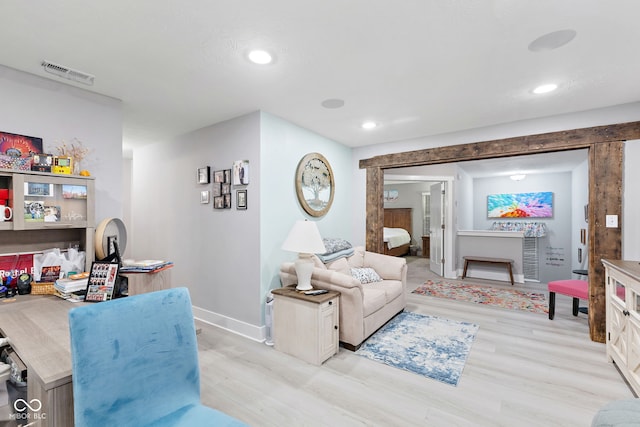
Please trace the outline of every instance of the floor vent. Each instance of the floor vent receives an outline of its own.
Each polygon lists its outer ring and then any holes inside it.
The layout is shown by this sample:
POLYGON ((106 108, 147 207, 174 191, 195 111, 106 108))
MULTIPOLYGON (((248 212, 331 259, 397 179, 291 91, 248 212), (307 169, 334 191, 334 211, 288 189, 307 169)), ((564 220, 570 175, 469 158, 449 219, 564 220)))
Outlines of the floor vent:
POLYGON ((43 61, 42 65, 45 71, 58 76, 88 85, 93 85, 95 76, 76 70, 70 68, 62 65, 57 64, 47 61, 43 61))

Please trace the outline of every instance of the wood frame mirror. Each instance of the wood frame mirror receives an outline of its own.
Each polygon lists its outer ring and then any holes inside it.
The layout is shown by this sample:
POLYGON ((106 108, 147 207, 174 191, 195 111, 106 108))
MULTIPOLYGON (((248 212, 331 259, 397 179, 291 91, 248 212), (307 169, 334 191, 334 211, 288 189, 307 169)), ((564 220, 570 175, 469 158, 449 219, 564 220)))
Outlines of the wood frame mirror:
POLYGON ((298 201, 305 212, 314 217, 320 217, 325 215, 329 210, 333 201, 335 190, 334 175, 331 167, 327 159, 321 153, 309 153, 302 158, 297 167, 295 184, 298 201))
POLYGON ((597 342, 605 342, 606 326, 604 271, 601 259, 621 259, 622 221, 619 228, 605 228, 605 216, 613 214, 622 219, 622 190, 624 141, 640 139, 640 122, 626 123, 479 142, 377 156, 372 158, 360 160, 359 167, 366 170, 366 249, 383 254, 382 226, 383 222, 383 187, 385 170, 402 167, 429 165, 462 161, 505 157, 588 148, 589 174, 588 250, 589 264, 588 272, 589 290, 589 322, 590 338, 597 342))

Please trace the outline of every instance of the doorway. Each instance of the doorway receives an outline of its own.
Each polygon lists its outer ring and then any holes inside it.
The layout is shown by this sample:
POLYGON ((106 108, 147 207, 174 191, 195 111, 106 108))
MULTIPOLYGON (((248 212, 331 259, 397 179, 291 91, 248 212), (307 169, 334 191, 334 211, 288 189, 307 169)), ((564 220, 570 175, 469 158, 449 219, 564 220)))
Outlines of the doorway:
POLYGON ((590 336, 593 341, 604 342, 606 333, 605 299, 603 258, 619 259, 621 255, 621 229, 606 229, 602 224, 602 219, 608 214, 622 215, 623 147, 626 140, 640 139, 640 121, 622 124, 587 128, 510 138, 502 140, 487 141, 377 156, 369 159, 360 160, 359 167, 366 170, 367 197, 366 202, 366 246, 369 251, 382 252, 383 184, 385 169, 457 162, 457 161, 517 156, 525 154, 554 152, 585 148, 589 150, 588 252, 589 256, 589 320, 590 336))

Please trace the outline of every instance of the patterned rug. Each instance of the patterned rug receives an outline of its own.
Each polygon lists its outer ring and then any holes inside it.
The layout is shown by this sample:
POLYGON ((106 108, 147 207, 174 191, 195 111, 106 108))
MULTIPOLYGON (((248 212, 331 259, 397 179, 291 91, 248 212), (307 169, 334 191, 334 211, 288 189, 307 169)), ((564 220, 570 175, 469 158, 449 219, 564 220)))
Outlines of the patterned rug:
POLYGON ((530 293, 522 291, 509 289, 467 284, 461 284, 438 281, 436 282, 429 280, 425 284, 418 287, 412 293, 429 296, 470 302, 495 306, 508 309, 520 310, 544 314, 548 314, 548 303, 544 293, 530 293))
POLYGON ((398 368, 412 372, 452 385, 457 386, 479 326, 471 323, 461 322, 409 312, 401 312, 373 335, 355 352, 359 355, 398 368))

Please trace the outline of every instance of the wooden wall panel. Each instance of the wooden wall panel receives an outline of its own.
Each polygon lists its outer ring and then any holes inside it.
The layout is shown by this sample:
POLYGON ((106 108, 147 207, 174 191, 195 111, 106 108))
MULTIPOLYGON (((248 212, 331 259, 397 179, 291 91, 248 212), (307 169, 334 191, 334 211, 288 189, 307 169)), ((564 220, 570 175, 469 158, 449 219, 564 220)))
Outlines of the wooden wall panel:
POLYGON ((622 198, 623 164, 624 142, 619 142, 595 143, 589 152, 589 201, 588 228, 589 240, 588 244, 589 262, 589 323, 591 339, 598 342, 605 342, 606 334, 606 319, 605 274, 601 259, 621 259, 622 217, 622 198), (618 215, 618 228, 606 228, 606 215, 618 215))

